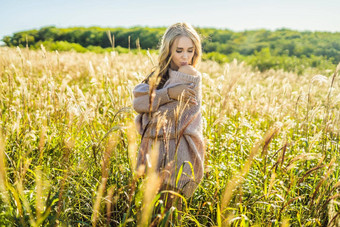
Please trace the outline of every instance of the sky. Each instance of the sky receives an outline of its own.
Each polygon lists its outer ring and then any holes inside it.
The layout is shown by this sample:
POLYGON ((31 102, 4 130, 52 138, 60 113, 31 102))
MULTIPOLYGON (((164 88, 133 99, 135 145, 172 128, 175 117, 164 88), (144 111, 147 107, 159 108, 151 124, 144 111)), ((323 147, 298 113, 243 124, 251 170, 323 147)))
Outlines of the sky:
MULTIPOLYGON (((189 22, 195 27, 210 27, 228 29, 235 31, 262 29, 274 30, 284 28, 299 30, 340 32, 340 0, 174 0, 170 1, 152 0, 58 0, 0 0, 0 40, 7 35, 11 35, 16 32, 32 29, 39 29, 45 26, 67 27, 80 26, 86 27, 95 26, 103 27, 162 26, 166 27, 177 22, 189 22)), ((4 43, 0 41, 0 45, 4 43)))

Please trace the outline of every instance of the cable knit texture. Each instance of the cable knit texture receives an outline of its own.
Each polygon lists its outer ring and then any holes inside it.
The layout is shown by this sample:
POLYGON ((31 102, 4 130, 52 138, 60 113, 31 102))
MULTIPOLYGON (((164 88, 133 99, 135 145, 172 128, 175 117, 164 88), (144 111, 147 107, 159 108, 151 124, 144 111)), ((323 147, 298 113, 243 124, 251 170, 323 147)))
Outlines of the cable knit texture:
POLYGON ((196 76, 190 75, 169 69, 169 78, 164 85, 162 89, 156 90, 150 113, 149 89, 149 85, 145 83, 138 84, 134 89, 133 93, 134 97, 133 104, 135 111, 139 113, 135 120, 138 132, 143 135, 138 155, 137 168, 141 165, 147 165, 148 161, 148 153, 151 149, 152 145, 156 140, 160 142, 157 171, 162 172, 163 184, 169 185, 178 189, 187 197, 190 197, 203 177, 204 149, 202 130, 202 118, 200 110, 202 97, 201 84, 201 74, 198 72, 196 76), (193 84, 197 94, 196 98, 198 105, 193 104, 171 99, 168 95, 168 89, 181 84, 193 84), (179 172, 182 172, 179 178, 179 172))

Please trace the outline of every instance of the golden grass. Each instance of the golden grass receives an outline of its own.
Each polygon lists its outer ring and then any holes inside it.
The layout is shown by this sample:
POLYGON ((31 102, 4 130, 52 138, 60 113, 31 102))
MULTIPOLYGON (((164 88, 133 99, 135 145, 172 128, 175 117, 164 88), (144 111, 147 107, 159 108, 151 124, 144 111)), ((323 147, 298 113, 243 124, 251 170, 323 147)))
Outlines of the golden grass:
MULTIPOLYGON (((77 220, 90 225, 118 225, 127 226, 131 224, 145 226, 149 224, 158 186, 158 174, 148 168, 147 177, 140 179, 140 174, 135 172, 136 161, 139 139, 136 135, 133 119, 136 114, 132 109, 132 90, 152 69, 156 56, 111 53, 105 54, 62 52, 33 51, 25 49, 0 47, 0 126, 2 136, 0 140, 0 218, 4 217, 0 223, 6 225, 11 220, 24 224, 78 225, 77 220)), ((204 117, 204 134, 206 145, 206 171, 203 181, 183 213, 182 224, 199 223, 203 225, 270 225, 272 220, 275 225, 318 225, 330 222, 335 224, 338 201, 340 100, 339 74, 340 66, 331 72, 307 70, 303 76, 281 71, 270 70, 262 73, 236 61, 221 65, 211 61, 204 61, 198 69, 202 72, 203 92, 202 113, 204 117), (325 211, 329 206, 331 218, 325 211)))

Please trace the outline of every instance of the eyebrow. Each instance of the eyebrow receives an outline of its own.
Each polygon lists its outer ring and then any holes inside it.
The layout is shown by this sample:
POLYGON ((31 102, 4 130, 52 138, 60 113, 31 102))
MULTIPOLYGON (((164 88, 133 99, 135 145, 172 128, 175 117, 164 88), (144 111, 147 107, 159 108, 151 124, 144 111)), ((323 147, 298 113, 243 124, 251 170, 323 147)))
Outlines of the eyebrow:
MULTIPOLYGON (((176 48, 179 49, 183 49, 185 48, 179 47, 176 48)), ((195 47, 190 47, 187 49, 193 49, 195 47)))

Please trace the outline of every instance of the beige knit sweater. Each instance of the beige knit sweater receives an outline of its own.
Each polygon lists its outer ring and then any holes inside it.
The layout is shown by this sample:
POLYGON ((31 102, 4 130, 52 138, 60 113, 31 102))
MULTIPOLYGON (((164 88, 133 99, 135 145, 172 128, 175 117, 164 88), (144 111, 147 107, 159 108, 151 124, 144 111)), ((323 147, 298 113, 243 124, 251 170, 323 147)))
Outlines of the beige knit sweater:
POLYGON ((161 130, 156 134, 156 127, 160 120, 162 115, 166 114, 166 118, 171 125, 171 130, 169 127, 170 137, 172 138, 176 138, 176 131, 179 132, 184 129, 184 134, 193 134, 198 136, 202 136, 202 118, 200 113, 201 101, 201 75, 199 72, 197 76, 193 76, 169 69, 169 78, 162 89, 157 90, 152 104, 152 112, 150 117, 149 110, 150 110, 149 95, 149 85, 145 83, 141 83, 135 87, 133 93, 134 95, 133 106, 136 112, 140 113, 136 118, 135 123, 140 134, 142 135, 147 125, 148 125, 147 130, 144 134, 145 137, 155 138, 163 136, 165 130, 161 130), (175 113, 179 105, 179 101, 171 99, 168 95, 167 89, 180 84, 191 84, 192 82, 195 86, 194 88, 198 95, 197 99, 198 105, 187 104, 186 106, 184 102, 181 103, 181 107, 185 106, 186 108, 179 111, 180 117, 175 113), (176 115, 180 119, 177 125, 173 123, 176 119, 176 115), (193 121, 188 125, 187 125, 189 121, 193 121))
MULTIPOLYGON (((180 166, 183 162, 190 161, 193 166, 195 178, 194 182, 188 176, 192 175, 190 168, 185 168, 183 172, 186 176, 181 177, 181 185, 176 185, 183 191, 185 195, 190 196, 203 176, 204 150, 202 124, 202 118, 200 110, 202 97, 201 86, 201 74, 199 73, 195 76, 176 71, 169 69, 169 78, 162 89, 156 90, 152 106, 152 111, 150 114, 149 91, 149 85, 145 83, 138 84, 133 91, 134 98, 133 103, 134 110, 139 113, 135 120, 138 132, 143 136, 142 141, 148 139, 164 138, 164 136, 175 144, 179 140, 186 145, 179 146, 180 151, 177 153, 181 155, 178 160, 180 166), (167 89, 180 84, 194 84, 194 88, 197 93, 197 101, 198 105, 190 104, 169 98, 167 89)), ((175 186, 175 177, 172 177, 170 185, 175 186)))

